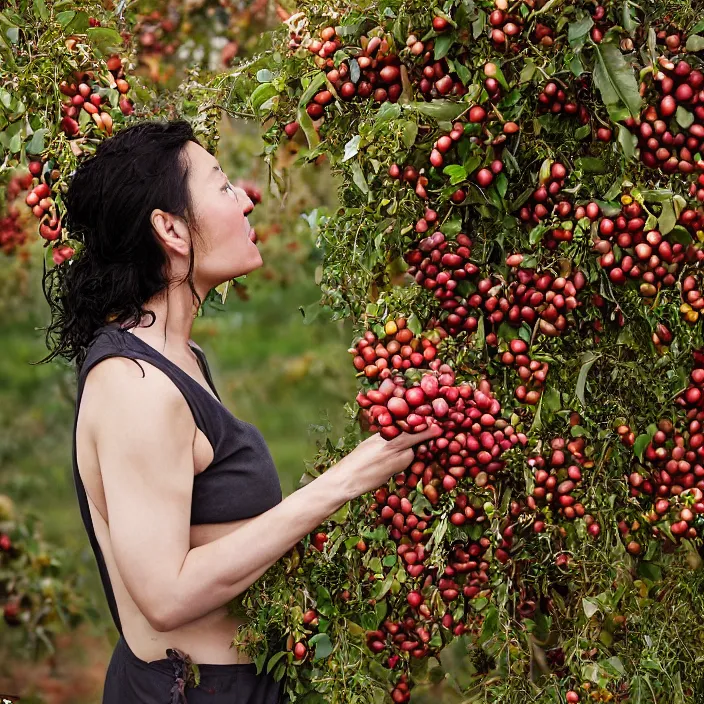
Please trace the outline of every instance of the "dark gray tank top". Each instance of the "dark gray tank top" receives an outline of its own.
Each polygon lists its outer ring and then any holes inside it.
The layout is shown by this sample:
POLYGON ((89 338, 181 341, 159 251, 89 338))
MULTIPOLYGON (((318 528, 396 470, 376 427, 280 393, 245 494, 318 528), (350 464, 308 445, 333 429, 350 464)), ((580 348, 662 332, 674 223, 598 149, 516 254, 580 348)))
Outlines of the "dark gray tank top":
POLYGON ((73 434, 73 474, 81 516, 96 558, 101 578, 114 622, 121 635, 122 630, 116 603, 103 555, 96 537, 91 518, 86 492, 78 470, 76 446, 76 431, 78 415, 85 379, 91 368, 101 360, 115 356, 147 361, 168 376, 182 393, 190 408, 196 425, 207 437, 214 451, 213 461, 206 469, 194 477, 190 525, 228 522, 255 516, 272 508, 282 500, 281 486, 273 459, 261 432, 253 425, 237 418, 222 404, 213 383, 205 355, 195 343, 191 343, 204 375, 217 399, 181 368, 140 338, 113 323, 99 329, 94 336, 78 374, 78 385, 73 434))

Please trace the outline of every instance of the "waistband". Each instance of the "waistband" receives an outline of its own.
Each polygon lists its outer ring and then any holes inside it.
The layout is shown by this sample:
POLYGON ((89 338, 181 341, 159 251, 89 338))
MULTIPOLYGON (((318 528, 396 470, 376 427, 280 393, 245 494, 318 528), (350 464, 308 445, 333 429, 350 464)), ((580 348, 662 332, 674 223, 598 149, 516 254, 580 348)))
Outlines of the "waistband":
MULTIPOLYGON (((123 635, 121 635, 116 645, 124 654, 127 659, 138 665, 162 672, 169 675, 175 675, 186 680, 192 662, 189 656, 178 649, 170 648, 166 649, 167 657, 156 661, 147 662, 139 658, 131 649, 123 635)), ((256 665, 252 663, 229 664, 197 663, 201 677, 220 675, 233 675, 239 673, 251 673, 256 674, 256 665)))

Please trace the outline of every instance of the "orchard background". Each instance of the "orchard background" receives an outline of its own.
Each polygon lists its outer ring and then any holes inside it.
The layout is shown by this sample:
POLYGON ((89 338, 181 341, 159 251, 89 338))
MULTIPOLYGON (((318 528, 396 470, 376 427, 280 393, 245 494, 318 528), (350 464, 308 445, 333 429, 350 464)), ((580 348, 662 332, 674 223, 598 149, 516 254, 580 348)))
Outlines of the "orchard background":
MULTIPOLYGON (((101 139, 136 119, 182 115, 193 121, 203 141, 246 179, 252 195, 282 206, 261 215, 267 268, 247 280, 211 293, 195 331, 231 369, 233 410, 270 392, 279 423, 267 440, 279 435, 286 405, 310 404, 306 420, 332 409, 302 483, 318 475, 372 431, 388 437, 440 423, 443 436, 417 448, 414 463, 383 488, 346 505, 230 605, 251 622, 232 637, 284 685, 291 702, 704 702, 701 550, 704 521, 704 355, 700 316, 704 304, 704 26, 699 5, 682 1, 451 0, 439 5, 399 2, 274 5, 124 3, 86 8, 36 0, 0 12, 0 142, 4 152, 2 243, 7 255, 4 313, 18 327, 43 325, 37 280, 80 256, 81 243, 61 226, 61 197, 69 172, 101 139), (248 389, 241 387, 265 333, 298 357, 287 379, 265 374, 248 389), (252 330, 244 345, 235 331, 252 330), (305 399, 306 383, 319 391, 305 399)), ((80 600, 89 592, 41 540, 40 529, 6 504, 1 574, 6 624, 35 651, 92 613, 80 600)), ((15 409, 32 390, 45 426, 65 439, 72 378, 68 367, 18 367, 7 372, 15 409), (64 390, 63 406, 47 404, 47 383, 64 390)), ((280 452, 293 477, 305 448, 282 443, 280 452)), ((47 479, 45 466, 16 471, 7 493, 29 476, 47 479)), ((7 465, 25 458, 15 430, 7 465)), ((23 328, 38 351, 37 332, 23 328)), ((58 462, 52 446, 42 459, 58 462)), ((56 472, 67 486, 67 466, 56 472)))

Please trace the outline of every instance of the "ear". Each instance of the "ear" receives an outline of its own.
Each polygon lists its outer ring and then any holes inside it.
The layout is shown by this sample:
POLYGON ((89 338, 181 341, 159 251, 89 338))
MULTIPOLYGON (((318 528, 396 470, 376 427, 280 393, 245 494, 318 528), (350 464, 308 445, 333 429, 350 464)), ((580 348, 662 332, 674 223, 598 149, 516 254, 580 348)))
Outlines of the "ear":
POLYGON ((150 221, 155 233, 166 249, 182 255, 187 256, 189 251, 190 239, 190 232, 186 223, 182 217, 171 214, 159 209, 154 209, 151 214, 150 221))

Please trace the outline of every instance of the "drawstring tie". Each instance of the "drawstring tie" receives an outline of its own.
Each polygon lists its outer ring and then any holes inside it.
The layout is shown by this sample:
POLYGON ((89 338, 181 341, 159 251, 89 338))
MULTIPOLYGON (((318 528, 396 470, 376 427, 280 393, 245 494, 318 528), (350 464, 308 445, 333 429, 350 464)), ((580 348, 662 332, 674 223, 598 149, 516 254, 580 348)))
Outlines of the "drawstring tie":
POLYGON ((185 694, 186 687, 190 686, 194 687, 197 686, 195 674, 195 670, 197 666, 193 664, 189 656, 179 649, 169 647, 166 651, 167 656, 171 661, 174 671, 175 681, 171 691, 171 704, 187 704, 187 700, 185 694))

